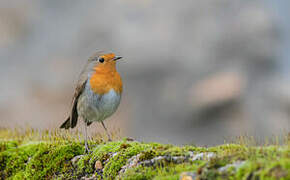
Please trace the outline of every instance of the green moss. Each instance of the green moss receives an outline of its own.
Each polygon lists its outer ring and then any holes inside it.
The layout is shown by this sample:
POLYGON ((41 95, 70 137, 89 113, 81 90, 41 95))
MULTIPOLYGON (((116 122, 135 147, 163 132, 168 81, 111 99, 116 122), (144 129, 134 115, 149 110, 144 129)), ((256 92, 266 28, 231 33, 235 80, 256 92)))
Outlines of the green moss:
POLYGON ((70 168, 70 164, 69 160, 73 157, 79 154, 83 151, 83 147, 79 145, 73 144, 61 144, 53 145, 49 143, 39 142, 34 142, 28 144, 22 145, 17 148, 12 148, 0 153, 1 175, 4 178, 13 177, 13 179, 20 179, 24 177, 28 179, 40 179, 52 177, 57 175, 56 172, 64 172, 68 166, 70 168))
POLYGON ((62 173, 70 170, 72 165, 70 161, 75 156, 79 155, 84 151, 83 147, 79 144, 73 143, 69 143, 71 144, 57 144, 59 145, 51 144, 47 144, 37 151, 31 158, 26 168, 26 173, 25 177, 29 179, 36 179, 51 178, 57 176, 62 173))
POLYGON ((31 143, 29 144, 20 146, 16 148, 12 146, 7 150, 0 153, 1 174, 1 177, 5 177, 4 178, 12 176, 16 174, 22 173, 25 169, 30 157, 32 157, 38 150, 40 148, 45 145, 42 143, 31 143))
POLYGON ((260 159, 261 160, 254 161, 250 161, 248 162, 238 170, 236 176, 234 176, 238 179, 252 178, 267 179, 290 179, 290 160, 273 161, 264 160, 260 159))
POLYGON ((129 180, 140 180, 155 179, 159 180, 164 179, 179 179, 179 174, 183 172, 194 171, 198 170, 198 166, 194 164, 189 163, 186 163, 182 164, 178 164, 180 165, 172 164, 168 164, 165 168, 164 166, 148 167, 141 167, 141 166, 134 168, 130 169, 123 174, 120 178, 120 179, 129 180))
POLYGON ((85 175, 86 174, 92 174, 94 170, 93 168, 93 164, 89 164, 90 158, 91 158, 90 155, 85 155, 77 162, 77 166, 76 164, 77 168, 76 175, 79 177, 81 177, 85 175))
POLYGON ((110 142, 106 144, 100 144, 96 146, 91 154, 87 154, 82 157, 77 163, 77 175, 80 176, 87 174, 93 174, 94 172, 94 168, 95 162, 99 160, 100 161, 103 163, 105 161, 110 157, 110 154, 117 152, 120 148, 120 147, 123 142, 110 142))
POLYGON ((147 160, 152 159, 157 156, 157 152, 155 151, 151 148, 149 150, 141 152, 139 158, 140 161, 144 161, 147 160))
POLYGON ((5 151, 9 149, 16 148, 18 144, 17 141, 1 141, 0 144, 0 152, 5 151))
POLYGON ((129 158, 138 154, 143 151, 147 150, 151 148, 149 144, 143 144, 136 142, 129 142, 131 143, 123 142, 125 143, 121 144, 119 148, 117 153, 112 157, 111 157, 109 161, 105 166, 103 170, 104 179, 105 178, 112 179, 116 177, 118 175, 118 171, 120 170, 122 166, 124 166, 129 158))
POLYGON ((90 141, 92 152, 88 154, 84 154, 83 143, 73 137, 74 135, 47 132, 41 135, 36 131, 31 132, 27 131, 24 135, 19 132, 8 131, 2 132, 0 131, 0 179, 79 179, 84 176, 89 177, 95 176, 98 179, 155 179, 159 180, 166 179, 179 179, 181 172, 190 172, 200 179, 228 179, 232 180, 239 179, 290 179, 290 148, 289 144, 282 145, 262 146, 257 147, 244 144, 226 144, 210 148, 191 146, 176 146, 168 144, 134 142, 125 140, 106 143, 98 139, 90 141), (128 169, 123 173, 119 174, 122 167, 127 164, 129 159, 137 154, 139 158, 139 162, 150 160, 159 156, 171 157, 182 156, 188 158, 193 154, 195 155, 203 152, 212 152, 216 155, 211 158, 204 158, 201 160, 178 162, 179 164, 166 159, 151 166, 140 165, 134 166, 128 169), (102 165, 102 169, 95 169, 95 165, 96 161, 100 161, 102 165), (72 159, 78 155, 81 155, 77 162, 72 163, 72 159), (231 165, 238 161, 245 162, 237 166, 231 165), (6 136, 13 139, 1 138, 6 136), (223 167, 223 171, 219 170, 223 167))
MULTIPOLYGON (((202 148, 197 148, 197 151, 193 151, 196 149, 190 149, 191 151, 198 152, 211 151, 217 153, 217 156, 209 161, 202 160, 189 163, 185 163, 178 165, 169 165, 171 164, 155 167, 144 167, 140 166, 135 168, 130 169, 123 174, 121 179, 179 179, 179 174, 182 172, 190 171, 196 174, 201 179, 273 179, 289 179, 290 172, 289 151, 288 147, 279 147, 275 146, 263 147, 248 147, 237 145, 224 145, 220 146, 214 147, 208 149, 202 148), (230 167, 225 171, 222 172, 217 169, 238 160, 250 161, 237 168, 235 167, 230 167)), ((186 155, 186 151, 182 148, 177 148, 170 147, 165 149, 166 154, 171 154, 176 156, 181 155, 186 155)))

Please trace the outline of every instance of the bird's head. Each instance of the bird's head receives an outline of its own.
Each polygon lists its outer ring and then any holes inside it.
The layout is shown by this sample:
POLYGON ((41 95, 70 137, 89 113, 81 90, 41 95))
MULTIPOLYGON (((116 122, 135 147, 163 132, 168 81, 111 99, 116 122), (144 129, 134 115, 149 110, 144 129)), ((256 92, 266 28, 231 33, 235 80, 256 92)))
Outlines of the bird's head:
POLYGON ((95 71, 102 72, 112 71, 116 71, 116 62, 123 57, 117 56, 113 53, 98 53, 89 58, 89 63, 92 64, 93 64, 93 68, 95 71))

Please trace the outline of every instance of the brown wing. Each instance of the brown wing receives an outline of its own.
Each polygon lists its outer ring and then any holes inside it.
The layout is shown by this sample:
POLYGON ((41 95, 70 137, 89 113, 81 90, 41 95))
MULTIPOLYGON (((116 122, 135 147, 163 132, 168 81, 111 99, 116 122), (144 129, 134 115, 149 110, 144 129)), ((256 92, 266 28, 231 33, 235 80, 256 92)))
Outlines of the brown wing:
POLYGON ((77 84, 73 98, 72 105, 72 107, 70 115, 66 120, 60 127, 61 128, 69 129, 70 128, 74 128, 77 124, 78 119, 78 115, 77 108, 78 100, 85 87, 88 78, 87 75, 87 64, 86 66, 82 72, 79 78, 79 80, 77 84))
MULTIPOLYGON (((87 63, 83 69, 83 70, 81 73, 78 81, 77 84, 73 98, 72 105, 71 113, 69 117, 66 120, 60 127, 61 128, 69 129, 70 128, 74 128, 77 124, 78 119, 78 115, 77 108, 78 100, 85 87, 86 83, 88 79, 88 72, 93 69, 90 67, 96 65, 93 63, 92 62, 102 54, 102 51, 98 51, 95 53, 89 58, 87 63)), ((88 124, 89 126, 89 123, 88 124)))

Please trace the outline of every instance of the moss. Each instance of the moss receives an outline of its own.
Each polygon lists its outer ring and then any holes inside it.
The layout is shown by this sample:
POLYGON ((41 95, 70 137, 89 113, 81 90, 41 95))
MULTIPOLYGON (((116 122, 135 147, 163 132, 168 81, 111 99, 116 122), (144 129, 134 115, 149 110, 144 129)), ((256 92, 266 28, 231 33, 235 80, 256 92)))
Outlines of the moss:
POLYGON ((25 177, 29 179, 41 179, 46 178, 51 179, 49 178, 55 177, 62 173, 70 170, 72 166, 70 160, 74 157, 81 154, 84 150, 83 148, 84 147, 79 144, 74 143, 71 143, 67 144, 47 144, 37 151, 31 158, 26 168, 26 172, 25 177))
POLYGON ((120 178, 120 179, 129 180, 138 180, 157 179, 179 179, 179 174, 183 172, 193 171, 197 170, 198 166, 194 164, 189 163, 186 163, 182 164, 178 164, 180 165, 172 164, 168 164, 165 168, 164 166, 150 167, 138 167, 130 169, 123 174, 120 178))
POLYGON ((1 152, 5 151, 9 149, 16 148, 18 144, 17 141, 1 141, 0 144, 0 152, 1 152))
MULTIPOLYGON (((145 161, 143 160, 153 159, 154 157, 161 156, 189 156, 189 151, 195 151, 202 152, 206 150, 205 148, 201 148, 189 146, 180 147, 171 145, 164 145, 156 143, 143 144, 141 143, 134 142, 133 144, 132 142, 132 147, 127 149, 126 151, 122 151, 112 158, 106 166, 104 170, 104 177, 110 177, 108 178, 116 177, 113 175, 117 175, 117 173, 122 166, 126 163, 127 159, 135 155, 140 154, 139 159, 139 161, 145 161), (110 167, 110 171, 105 172, 106 168, 106 167, 110 167), (112 161, 115 166, 112 166, 112 161), (106 176, 106 172, 109 176, 106 176)), ((181 170, 183 166, 176 166, 170 163, 164 162, 158 165, 157 164, 157 169, 161 170, 160 171, 159 173, 164 171, 165 172, 163 173, 168 175, 168 172, 174 172, 171 176, 177 172, 176 168, 180 169, 181 170), (161 166, 167 167, 168 165, 172 168, 165 168, 163 170, 161 166)), ((156 171, 155 167, 150 168, 140 166, 149 172, 147 172, 137 173, 137 175, 140 179, 144 178, 145 179, 150 179, 150 172, 152 171, 156 171)), ((182 169, 186 171, 187 168, 182 169)), ((193 163, 192 166, 196 167, 193 163)), ((129 178, 129 176, 126 177, 129 178)))
MULTIPOLYGON (((198 152, 211 151, 217 153, 216 157, 207 162, 202 160, 183 164, 170 166, 170 165, 154 167, 138 167, 129 170, 123 174, 122 179, 179 179, 179 172, 191 171, 196 174, 198 178, 203 179, 268 179, 289 179, 290 172, 289 151, 288 147, 277 147, 273 146, 265 147, 248 147, 237 145, 223 145, 221 146, 213 147, 206 150, 205 148, 198 148, 198 152), (230 164, 241 159, 250 161, 237 168, 232 166, 223 172, 219 171, 218 169, 228 164, 230 164), (175 169, 179 166, 179 170, 175 169)), ((165 151, 174 155, 184 155, 187 153, 181 148, 176 148, 168 147, 165 151)))
POLYGON ((19 132, 8 131, 0 132, 0 179, 79 179, 82 177, 94 177, 98 179, 178 179, 182 172, 189 172, 200 179, 228 179, 232 180, 237 179, 290 179, 290 148, 289 143, 284 145, 259 146, 257 147, 244 144, 226 144, 210 148, 191 146, 176 146, 168 144, 132 142, 125 139, 120 141, 108 142, 106 143, 98 139, 90 141, 90 145, 94 146, 91 153, 82 155, 84 152, 83 143, 76 139, 74 135, 64 134, 57 132, 46 132, 41 135, 36 131, 31 132, 25 131, 23 135, 19 132), (124 173, 119 174, 123 166, 127 164, 129 159, 137 154, 140 162, 146 162, 159 156, 170 157, 168 158, 182 156, 188 158, 202 152, 214 152, 215 156, 211 158, 205 158, 193 161, 189 160, 176 162, 166 160, 153 164, 149 165, 142 163, 129 168, 124 173), (96 161, 100 161, 102 165, 103 169, 95 169, 95 165, 96 161), (231 165, 236 163, 237 161, 244 162, 237 166, 231 165), (72 163, 72 159, 81 154, 77 160, 72 163), (6 136, 10 138, 2 138, 6 136))
POLYGON ((110 156, 110 154, 117 152, 120 148, 123 142, 110 142, 106 144, 100 144, 96 146, 91 154, 87 154, 82 157, 78 162, 77 165, 78 168, 77 173, 80 176, 86 174, 93 174, 94 172, 94 165, 97 160, 101 161, 103 164, 110 156))
POLYGON ((79 177, 81 177, 87 174, 92 174, 94 170, 93 167, 92 163, 91 165, 89 164, 90 158, 90 156, 89 155, 85 155, 77 162, 77 166, 76 164, 77 168, 76 175, 79 177))
POLYGON ((155 151, 151 148, 149 150, 141 152, 139 158, 140 161, 144 161, 147 160, 152 159, 157 156, 157 152, 155 151))
POLYGON ((120 170, 122 166, 124 166, 129 158, 138 154, 143 151, 147 150, 151 148, 149 144, 143 144, 136 142, 132 142, 128 143, 123 143, 121 144, 118 152, 112 157, 111 157, 109 161, 105 166, 103 170, 104 179, 105 178, 112 179, 116 177, 118 175, 118 171, 120 170), (126 146, 125 147, 122 145, 126 144, 126 146))
POLYGON ((261 160, 247 162, 244 166, 239 169, 235 177, 238 179, 249 178, 253 178, 257 177, 261 179, 290 179, 290 160, 275 161, 273 162, 265 160, 259 159, 261 160))
POLYGON ((66 168, 70 166, 69 160, 73 157, 79 154, 83 151, 83 147, 79 145, 73 144, 61 144, 53 145, 49 143, 39 142, 34 142, 28 144, 22 145, 17 148, 12 148, 6 151, 0 153, 1 175, 2 179, 3 178, 13 177, 13 179, 19 179, 24 177, 28 179, 40 179, 52 177, 57 176, 56 172, 65 172, 66 168))
MULTIPOLYGON (((189 151, 191 150, 187 149, 189 148, 183 147, 174 146, 169 148, 168 149, 163 151, 159 151, 159 155, 167 155, 176 156, 189 155, 189 151)), ((191 151, 193 151, 192 149, 191 151)))
POLYGON ((30 157, 32 157, 37 151, 40 148, 45 145, 42 143, 32 143, 24 145, 23 145, 16 148, 12 146, 7 150, 0 153, 1 174, 1 177, 6 178, 20 173, 21 174, 25 169, 30 157))

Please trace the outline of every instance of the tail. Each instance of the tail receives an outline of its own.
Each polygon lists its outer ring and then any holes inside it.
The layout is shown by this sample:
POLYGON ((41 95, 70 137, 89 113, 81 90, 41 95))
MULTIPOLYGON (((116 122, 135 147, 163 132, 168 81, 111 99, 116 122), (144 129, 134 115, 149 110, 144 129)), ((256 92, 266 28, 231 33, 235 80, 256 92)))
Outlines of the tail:
POLYGON ((78 119, 77 104, 77 100, 74 100, 74 101, 71 113, 70 115, 66 120, 60 127, 61 128, 67 129, 72 128, 74 128, 77 124, 78 119))
POLYGON ((78 116, 73 116, 73 118, 69 117, 68 117, 64 123, 60 126, 60 128, 69 129, 70 128, 74 128, 77 124, 78 116))
POLYGON ((60 128, 69 129, 71 126, 70 117, 68 117, 64 123, 60 126, 60 128))

